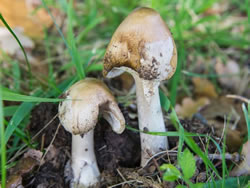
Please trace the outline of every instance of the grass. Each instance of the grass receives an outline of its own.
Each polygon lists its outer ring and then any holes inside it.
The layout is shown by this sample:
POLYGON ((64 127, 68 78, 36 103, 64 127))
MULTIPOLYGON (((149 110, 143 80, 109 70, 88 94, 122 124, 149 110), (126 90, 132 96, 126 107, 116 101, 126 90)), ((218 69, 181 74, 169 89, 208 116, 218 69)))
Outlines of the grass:
MULTIPOLYGON (((26 54, 20 42, 1 14, 0 19, 16 39, 24 53, 26 60, 27 68, 15 59, 13 59, 5 55, 0 59, 0 64, 4 62, 12 69, 5 68, 1 69, 3 79, 1 88, 2 93, 0 103, 2 100, 15 101, 19 101, 19 103, 5 107, 0 106, 1 138, 1 155, 2 163, 1 168, 2 186, 3 188, 6 176, 5 143, 11 140, 8 144, 7 151, 7 162, 24 143, 29 146, 29 135, 24 131, 29 122, 31 110, 41 102, 59 102, 58 96, 76 81, 82 79, 91 74, 100 75, 103 67, 102 62, 106 47, 113 33, 124 17, 135 8, 139 6, 147 6, 156 9, 167 23, 174 37, 178 51, 178 63, 177 70, 174 77, 170 80, 170 84, 165 84, 168 89, 168 93, 161 91, 160 95, 163 108, 167 111, 170 107, 175 105, 178 98, 184 93, 190 93, 188 86, 191 77, 204 77, 217 80, 218 76, 208 66, 205 74, 196 73, 192 68, 197 58, 202 58, 203 60, 212 61, 215 57, 222 59, 224 63, 233 55, 225 53, 224 48, 232 48, 237 50, 238 55, 237 60, 242 64, 248 57, 245 52, 249 46, 250 42, 249 14, 250 10, 248 0, 243 1, 229 0, 231 1, 203 0, 198 2, 194 0, 141 0, 135 1, 119 0, 110 0, 106 1, 98 0, 94 1, 88 0, 80 2, 75 7, 72 1, 61 0, 57 2, 52 1, 42 0, 43 4, 41 8, 45 8, 53 19, 57 32, 52 32, 45 29, 45 39, 42 45, 47 63, 49 67, 49 76, 43 81, 31 72, 31 67, 26 54), (67 27, 66 32, 63 32, 47 6, 53 6, 59 8, 66 15, 67 27), (219 14, 208 14, 209 10, 218 3, 222 4, 227 3, 228 7, 232 9, 230 12, 221 10, 219 14), (222 25, 233 16, 245 15, 244 19, 233 22, 228 25, 222 25), (241 28, 241 35, 234 31, 235 28, 241 28), (58 55, 58 45, 64 52, 58 55), (32 83, 32 87, 27 87, 27 80, 32 83), (60 66, 55 66, 59 60, 60 66), (167 98, 169 92, 170 103, 167 98), (188 58, 192 56, 193 61, 188 58)), ((172 113, 172 119, 179 131, 180 145, 179 154, 184 141, 189 145, 192 150, 203 158, 209 170, 209 174, 215 173, 220 177, 215 167, 202 151, 198 147, 192 139, 183 129, 176 115, 172 113)), ((247 112, 246 107, 244 107, 245 118, 247 112)), ((223 172, 223 180, 227 177, 223 172)))
POLYGON ((1 143, 0 141, 1 145, 1 187, 5 188, 4 187, 6 186, 6 153, 5 136, 5 132, 4 121, 3 117, 4 117, 3 107, 2 100, 3 102, 2 95, 2 91, 0 87, 0 127, 1 143))

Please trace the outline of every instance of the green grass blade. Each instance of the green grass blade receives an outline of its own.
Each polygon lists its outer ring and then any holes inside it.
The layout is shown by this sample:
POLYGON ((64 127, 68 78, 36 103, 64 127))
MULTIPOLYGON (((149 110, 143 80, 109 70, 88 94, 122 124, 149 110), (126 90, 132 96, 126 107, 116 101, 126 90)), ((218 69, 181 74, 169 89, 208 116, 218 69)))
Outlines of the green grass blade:
POLYGON ((85 28, 78 36, 76 40, 77 43, 81 42, 87 35, 87 34, 99 24, 105 20, 105 17, 100 17, 98 18, 97 18, 90 22, 85 28))
POLYGON ((20 91, 20 87, 21 73, 20 68, 18 62, 14 61, 12 64, 12 71, 14 82, 14 87, 17 92, 20 91))
MULTIPOLYGON (((202 158, 203 162, 207 164, 214 172, 217 176, 218 177, 220 178, 220 176, 217 170, 213 164, 206 155, 199 147, 191 137, 184 136, 186 135, 184 133, 183 135, 184 139, 186 144, 198 155, 202 158)), ((176 125, 177 130, 178 130, 180 126, 181 127, 183 128, 181 124, 173 107, 171 108, 172 110, 172 116, 171 120, 173 120, 172 124, 176 125)))
POLYGON ((84 78, 85 77, 85 73, 83 69, 83 67, 80 62, 79 55, 76 46, 76 42, 73 31, 73 4, 72 6, 73 2, 74 1, 70 0, 67 11, 68 20, 67 35, 68 41, 70 45, 70 47, 72 51, 72 57, 73 62, 75 65, 76 70, 79 78, 79 80, 84 78))
POLYGON ((59 102, 64 100, 65 99, 60 99, 44 98, 31 96, 23 95, 7 91, 3 90, 2 93, 3 100, 10 101, 14 101, 31 102, 59 102))
MULTIPOLYGON (((42 1, 44 7, 47 11, 53 21, 54 25, 55 23, 56 28, 62 39, 65 45, 66 46, 71 57, 73 62, 78 64, 79 64, 79 60, 78 62, 77 59, 76 55, 78 55, 76 51, 76 47, 74 48, 72 48, 72 46, 68 44, 68 43, 65 38, 61 30, 57 24, 54 17, 51 13, 51 12, 48 7, 45 1, 43 0, 42 1)), ((83 67, 81 66, 77 67, 77 72, 80 80, 81 79, 85 77, 85 72, 84 74, 83 67)), ((72 42, 74 42, 75 45, 75 41, 74 36, 72 36, 72 40, 74 40, 74 41, 70 41, 72 45, 72 42)), ((70 27, 71 29, 73 28, 71 27, 70 27)), ((69 10, 69 7, 68 8, 69 10)))
POLYGON ((246 9, 248 18, 248 22, 250 25, 250 1, 249 0, 245 0, 246 7, 247 11, 246 9))
POLYGON ((2 96, 2 90, 0 86, 0 127, 1 143, 1 187, 4 188, 6 187, 6 151, 5 136, 4 136, 5 134, 3 117, 4 117, 3 111, 2 96))
POLYGON ((181 78, 181 73, 182 65, 185 60, 185 51, 184 44, 183 40, 182 35, 180 24, 177 24, 177 26, 178 36, 180 40, 180 44, 179 48, 177 45, 178 53, 177 51, 178 56, 177 65, 176 71, 171 81, 170 97, 171 105, 175 107, 177 94, 177 89, 179 81, 181 78))
POLYGON ((87 73, 92 72, 98 71, 102 71, 103 69, 103 64, 92 64, 88 66, 86 70, 87 73))
MULTIPOLYGON (((181 134, 179 132, 175 131, 159 132, 144 132, 127 125, 126 124, 126 129, 136 132, 138 132, 146 134, 161 136, 173 136, 177 137, 181 134)), ((215 145, 217 148, 219 152, 219 153, 223 153, 222 152, 219 145, 218 144, 213 138, 205 134, 191 133, 185 131, 183 134, 187 137, 195 137, 193 136, 202 137, 206 137, 206 138, 211 140, 215 145)))
POLYGON ((13 116, 14 112, 15 113, 19 106, 15 105, 11 106, 8 106, 3 108, 5 118, 6 117, 13 116))
POLYGON ((248 103, 248 111, 244 103, 242 105, 242 109, 244 114, 247 127, 248 133, 248 142, 250 139, 250 103, 248 103))
POLYGON ((21 104, 9 122, 9 123, 5 132, 5 143, 6 145, 8 141, 11 136, 21 122, 31 111, 35 104, 36 103, 29 103, 25 102, 21 104))
POLYGON ((170 103, 169 98, 168 100, 167 95, 166 97, 164 93, 160 88, 159 93, 161 106, 167 113, 169 109, 171 104, 170 103))
MULTIPOLYGON (((250 176, 243 176, 239 177, 231 177, 226 179, 225 182, 225 187, 236 188, 240 188, 245 186, 248 182, 249 180, 250 182, 250 176)), ((204 184, 203 188, 211 188, 218 187, 218 188, 222 187, 223 183, 223 180, 218 180, 214 182, 209 182, 204 184)))
POLYGON ((27 57, 27 55, 21 43, 16 35, 10 27, 3 17, 1 13, 0 14, 0 19, 3 23, 5 26, 13 36, 15 38, 19 45, 24 55, 28 69, 31 79, 32 77, 31 67, 27 57))

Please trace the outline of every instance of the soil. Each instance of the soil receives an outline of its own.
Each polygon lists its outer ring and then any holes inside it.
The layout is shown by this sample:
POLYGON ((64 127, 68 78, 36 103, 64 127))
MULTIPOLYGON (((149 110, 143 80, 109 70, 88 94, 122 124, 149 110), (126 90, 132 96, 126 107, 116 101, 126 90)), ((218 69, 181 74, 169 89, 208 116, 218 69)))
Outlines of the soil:
MULTIPOLYGON (((175 187, 174 183, 159 182, 159 178, 156 177, 162 177, 162 172, 158 170, 162 162, 176 164, 177 158, 176 153, 178 145, 178 137, 169 137, 169 151, 157 156, 144 168, 139 168, 140 160, 140 140, 139 133, 131 131, 127 129, 120 135, 114 133, 108 123, 101 117, 95 129, 95 149, 98 165, 102 174, 102 179, 100 187, 106 187, 128 181, 131 184, 122 183, 120 187, 175 187)), ((71 138, 71 134, 64 130, 63 126, 59 126, 59 121, 56 117, 46 128, 45 125, 57 115, 57 104, 49 103, 42 103, 35 108, 32 112, 32 118, 28 129, 32 136, 36 134, 43 129, 43 130, 35 140, 42 152, 48 151, 45 158, 39 163, 35 163, 35 168, 26 173, 21 173, 21 184, 25 187, 30 188, 37 187, 41 188, 46 187, 69 187, 69 178, 65 177, 65 166, 70 159, 71 138)), ((208 126, 203 124, 196 118, 191 120, 181 120, 183 127, 189 132, 211 135, 213 135, 212 129, 208 126)), ((208 144, 208 153, 216 153, 216 148, 213 143, 204 138, 198 137, 194 137, 195 141, 204 152, 208 144)), ((207 181, 205 165, 202 163, 197 162, 197 170, 195 175, 192 180, 194 182, 203 182, 207 181)), ((137 129, 137 118, 131 119, 128 115, 130 111, 135 111, 135 108, 125 107, 119 105, 125 117, 127 124, 137 129)), ((165 122, 166 126, 169 131, 177 131, 172 124, 165 122)), ((221 165, 220 161, 215 162, 219 170, 221 165)), ((15 166, 12 170, 18 172, 15 166)), ((22 161, 23 157, 19 163, 23 163, 26 159, 22 161)))

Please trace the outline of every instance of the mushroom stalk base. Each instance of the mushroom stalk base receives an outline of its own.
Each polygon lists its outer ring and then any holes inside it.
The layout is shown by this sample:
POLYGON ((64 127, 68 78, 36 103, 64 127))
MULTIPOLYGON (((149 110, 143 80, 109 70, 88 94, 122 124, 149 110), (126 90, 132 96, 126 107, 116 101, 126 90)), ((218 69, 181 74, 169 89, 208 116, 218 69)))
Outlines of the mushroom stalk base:
POLYGON ((74 179, 72 185, 71 183, 71 187, 75 187, 79 188, 88 187, 96 185, 99 181, 100 177, 100 173, 98 168, 94 151, 94 142, 93 137, 94 131, 92 130, 82 135, 84 136, 76 135, 72 135, 72 163, 71 165, 73 172, 74 179))
MULTIPOLYGON (((136 89, 137 103, 139 123, 139 130, 147 132, 166 132, 163 116, 160 103, 159 92, 158 88, 160 83, 159 81, 146 80, 140 79, 137 75, 133 75, 136 83, 136 89)), ((166 136, 159 136, 142 133, 140 134, 141 144, 141 165, 143 168, 148 159, 153 155, 159 152, 168 148, 168 141, 166 136)))

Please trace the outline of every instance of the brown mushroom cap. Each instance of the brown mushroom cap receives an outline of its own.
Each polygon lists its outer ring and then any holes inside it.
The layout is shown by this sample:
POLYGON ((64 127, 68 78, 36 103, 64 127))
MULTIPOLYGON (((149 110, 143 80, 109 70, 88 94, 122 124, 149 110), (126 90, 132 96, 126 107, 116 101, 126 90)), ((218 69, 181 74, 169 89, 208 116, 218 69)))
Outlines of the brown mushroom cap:
POLYGON ((143 8, 136 8, 119 26, 113 35, 111 40, 107 48, 104 60, 104 68, 103 73, 105 77, 114 67, 126 67, 130 68, 138 73, 140 78, 147 80, 153 80, 151 79, 162 80, 168 79, 175 73, 177 62, 177 53, 175 44, 170 32, 164 21, 162 19, 160 15, 154 10, 150 8, 143 8))
POLYGON ((69 100, 62 101, 59 105, 59 117, 60 121, 66 130, 74 134, 83 134, 95 128, 95 126, 98 120, 99 113, 101 113, 104 117, 110 124, 115 132, 120 133, 124 131, 125 125, 125 121, 123 116, 116 102, 114 97, 109 90, 105 84, 99 80, 92 78, 86 78, 78 82, 73 85, 65 92, 65 98, 69 100))

